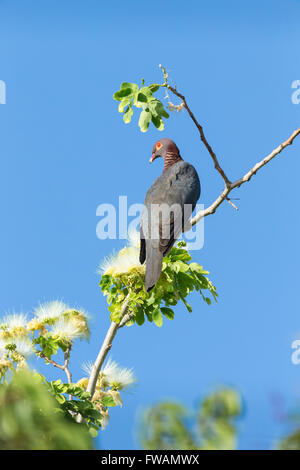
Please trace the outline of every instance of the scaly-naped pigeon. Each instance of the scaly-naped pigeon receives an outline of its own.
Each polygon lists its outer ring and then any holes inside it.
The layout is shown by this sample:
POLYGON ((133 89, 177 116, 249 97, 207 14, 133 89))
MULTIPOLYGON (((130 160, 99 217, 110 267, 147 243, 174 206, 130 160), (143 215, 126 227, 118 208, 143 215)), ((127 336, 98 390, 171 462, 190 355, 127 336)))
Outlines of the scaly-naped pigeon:
POLYGON ((164 167, 163 172, 154 182, 146 194, 140 225, 140 236, 141 240, 140 253, 140 261, 143 265, 146 259, 145 289, 148 292, 153 288, 160 277, 163 257, 167 255, 176 241, 184 230, 200 196, 200 183, 198 175, 194 167, 182 159, 178 148, 174 142, 167 138, 162 138, 154 146, 152 152, 151 163, 158 157, 164 158, 164 167))

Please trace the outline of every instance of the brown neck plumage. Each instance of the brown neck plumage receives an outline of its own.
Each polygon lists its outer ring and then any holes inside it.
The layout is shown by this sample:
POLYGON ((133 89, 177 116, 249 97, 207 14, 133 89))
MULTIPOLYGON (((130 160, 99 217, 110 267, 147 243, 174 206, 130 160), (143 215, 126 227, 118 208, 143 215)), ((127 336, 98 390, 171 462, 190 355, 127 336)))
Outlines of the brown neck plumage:
POLYGON ((164 168, 163 172, 167 171, 168 169, 176 163, 183 160, 180 155, 179 153, 175 153, 170 151, 168 152, 167 152, 164 158, 164 168))

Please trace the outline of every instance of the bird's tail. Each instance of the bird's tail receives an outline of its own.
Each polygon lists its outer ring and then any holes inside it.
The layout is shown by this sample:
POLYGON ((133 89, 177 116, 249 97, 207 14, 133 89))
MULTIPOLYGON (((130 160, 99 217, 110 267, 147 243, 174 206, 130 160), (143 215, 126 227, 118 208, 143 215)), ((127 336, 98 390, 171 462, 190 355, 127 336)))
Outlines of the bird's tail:
POLYGON ((155 248, 149 243, 147 247, 146 254, 146 264, 145 285, 145 289, 147 293, 154 287, 158 280, 160 276, 162 268, 162 264, 163 254, 156 248, 155 248))

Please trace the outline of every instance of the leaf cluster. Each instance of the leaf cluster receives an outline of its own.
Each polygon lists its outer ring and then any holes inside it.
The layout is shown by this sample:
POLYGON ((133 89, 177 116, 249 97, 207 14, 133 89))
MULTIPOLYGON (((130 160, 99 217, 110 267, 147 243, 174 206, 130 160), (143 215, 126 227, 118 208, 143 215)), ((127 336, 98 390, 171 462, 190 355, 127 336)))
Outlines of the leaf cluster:
POLYGON ((58 410, 64 413, 66 417, 71 419, 79 414, 84 418, 85 425, 87 426, 92 437, 96 437, 99 429, 101 428, 103 419, 103 413, 100 412, 95 402, 91 400, 91 395, 82 387, 77 384, 71 383, 62 383, 60 379, 54 381, 46 382, 48 388, 58 403, 58 410))
POLYGON ((148 293, 145 292, 144 285, 144 273, 138 270, 116 276, 108 274, 104 274, 100 281, 100 286, 103 292, 107 297, 112 321, 119 322, 123 303, 129 292, 130 301, 128 310, 132 318, 126 325, 131 325, 135 323, 142 325, 146 319, 150 322, 154 322, 158 327, 162 326, 164 317, 170 320, 174 319, 175 313, 173 308, 179 301, 183 302, 189 312, 192 312, 192 308, 186 299, 191 292, 196 291, 200 294, 205 302, 209 305, 211 304, 211 299, 217 300, 217 294, 216 289, 207 276, 208 272, 199 263, 191 262, 191 256, 185 247, 186 243, 182 241, 177 243, 163 260, 161 277, 155 287, 148 293))
POLYGON ((164 123, 163 118, 168 119, 169 115, 165 109, 163 104, 159 99, 154 96, 154 93, 158 91, 161 85, 157 84, 152 84, 148 86, 144 86, 144 79, 141 87, 134 83, 125 82, 120 85, 120 90, 114 93, 113 98, 117 101, 119 101, 119 112, 123 114, 123 119, 126 124, 130 122, 133 114, 133 107, 140 108, 141 112, 139 118, 138 124, 142 132, 146 132, 148 129, 151 121, 157 129, 161 131, 164 129, 164 123))

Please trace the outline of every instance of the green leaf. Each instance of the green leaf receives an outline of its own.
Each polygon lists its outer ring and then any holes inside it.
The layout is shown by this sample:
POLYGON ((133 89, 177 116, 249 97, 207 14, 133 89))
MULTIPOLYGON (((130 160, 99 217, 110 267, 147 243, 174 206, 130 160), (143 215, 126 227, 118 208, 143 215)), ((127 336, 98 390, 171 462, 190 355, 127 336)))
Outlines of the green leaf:
POLYGON ((131 101, 127 108, 123 116, 123 119, 126 124, 128 124, 131 120, 132 115, 133 115, 132 105, 131 101))
POLYGON ((190 270, 193 271, 194 271, 200 274, 209 274, 209 271, 205 271, 202 266, 197 263, 193 262, 194 263, 190 263, 190 270))
POLYGON ((109 407, 113 407, 117 406, 117 405, 112 396, 106 395, 108 396, 103 397, 101 400, 101 402, 104 406, 109 407))
MULTIPOLYGON (((184 248, 173 247, 167 258, 172 261, 178 261, 176 260, 186 261, 190 261, 191 259, 191 257, 187 250, 183 249, 184 248)), ((188 266, 190 266, 193 264, 198 264, 196 263, 192 263, 188 266)))
MULTIPOLYGON (((119 310, 115 310, 111 313, 110 317, 111 321, 113 321, 117 323, 119 323, 120 319, 119 318, 119 312, 120 314, 119 310)), ((114 308, 114 306, 110 306, 108 309, 110 310, 110 308, 114 308)))
POLYGON ((178 281, 180 285, 181 289, 181 292, 186 291, 185 295, 183 296, 186 296, 189 292, 194 290, 194 282, 193 278, 190 274, 182 272, 179 272, 178 275, 178 281))
POLYGON ((136 311, 135 316, 136 323, 140 326, 144 323, 145 319, 143 310, 142 308, 138 308, 136 311))
POLYGON ((150 84, 152 85, 148 85, 150 86, 148 87, 152 93, 155 93, 160 87, 160 85, 158 84, 150 84))
POLYGON ((120 89, 125 89, 130 88, 132 91, 132 93, 136 93, 137 92, 139 88, 137 84, 128 82, 123 82, 120 87, 120 89))
POLYGON ((154 98, 152 94, 152 92, 149 87, 142 87, 139 91, 139 92, 137 96, 137 100, 144 103, 150 103, 154 98))
POLYGON ((169 118, 169 114, 166 111, 162 103, 162 102, 157 99, 153 99, 149 104, 150 109, 153 115, 157 117, 162 117, 169 118))
POLYGON ((56 400, 61 404, 65 403, 66 399, 64 395, 58 394, 56 395, 55 396, 56 400))
POLYGON ((148 130, 151 120, 151 116, 152 116, 149 110, 150 109, 147 109, 142 111, 140 116, 138 124, 142 132, 146 132, 148 130))
POLYGON ((120 90, 114 93, 113 98, 118 101, 122 101, 125 98, 133 98, 136 93, 137 93, 138 89, 138 85, 137 85, 133 83, 125 82, 121 84, 120 90))
POLYGON ((44 336, 40 336, 34 340, 34 344, 39 344, 42 350, 43 354, 49 358, 57 353, 59 346, 59 339, 53 337, 48 334, 44 336))
POLYGON ((130 88, 125 88, 119 91, 114 93, 113 98, 118 101, 122 101, 124 97, 125 98, 128 98, 132 96, 132 92, 130 88))
POLYGON ((147 305, 151 305, 155 303, 156 301, 156 297, 155 292, 153 289, 149 295, 148 293, 148 298, 146 300, 147 305))
POLYGON ((157 129, 161 131, 164 130, 164 123, 162 119, 153 115, 152 116, 152 122, 157 129))
POLYGON ((172 267, 176 273, 183 272, 187 272, 189 269, 189 265, 186 263, 180 260, 176 261, 172 264, 172 267))
POLYGON ((161 307, 161 311, 166 318, 170 319, 168 320, 173 320, 174 318, 174 311, 171 309, 167 307, 161 307))
POLYGON ((163 323, 163 318, 160 309, 155 309, 152 315, 153 320, 156 325, 156 326, 161 327, 163 323))
POLYGON ((139 101, 141 103, 147 103, 148 99, 147 101, 147 97, 144 93, 140 92, 139 92, 137 96, 137 101, 139 101))
POLYGON ((131 104, 131 98, 127 98, 129 99, 123 99, 120 103, 118 109, 119 112, 122 113, 123 113, 125 108, 129 105, 130 102, 131 104))
POLYGON ((130 320, 126 322, 126 327, 130 327, 130 326, 134 325, 135 321, 135 319, 133 318, 131 319, 130 320))
POLYGON ((190 313, 192 312, 192 308, 190 304, 188 304, 188 303, 183 296, 182 298, 181 296, 181 299, 185 305, 187 309, 189 312, 190 313))

